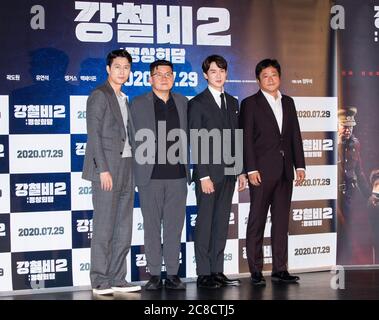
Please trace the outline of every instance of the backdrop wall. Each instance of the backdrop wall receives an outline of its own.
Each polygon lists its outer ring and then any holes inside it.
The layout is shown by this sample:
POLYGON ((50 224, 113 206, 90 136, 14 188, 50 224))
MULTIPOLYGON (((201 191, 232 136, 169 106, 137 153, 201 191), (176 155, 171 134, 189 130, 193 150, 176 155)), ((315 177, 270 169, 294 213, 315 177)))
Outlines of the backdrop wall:
MULTIPOLYGON (((201 71, 201 63, 206 56, 216 53, 224 56, 229 63, 226 90, 240 100, 258 91, 254 70, 257 61, 269 57, 277 58, 282 66, 282 92, 295 98, 302 133, 307 166, 307 178, 302 185, 295 185, 290 216, 289 247, 289 268, 295 271, 328 268, 336 263, 337 133, 337 110, 334 35, 329 25, 332 1, 214 1, 210 0, 194 1, 74 1, 21 0, 0 2, 1 49, 0 54, 0 292, 24 289, 89 285, 90 247, 92 232, 91 185, 80 178, 86 144, 86 100, 91 90, 106 80, 105 59, 107 52, 117 48, 126 48, 133 56, 132 74, 123 89, 130 99, 149 90, 148 77, 149 64, 158 58, 173 61, 176 74, 174 90, 191 98, 205 88, 206 84, 201 71)), ((234 195, 225 255, 225 274, 248 273, 245 247, 246 224, 249 210, 249 195, 247 190, 234 195)), ((137 193, 135 202, 132 247, 127 259, 129 281, 144 280, 148 278, 143 242, 143 222, 137 193)), ((197 211, 193 184, 187 197, 186 220, 182 235, 180 277, 195 277, 193 234, 197 211)), ((268 216, 264 240, 265 270, 271 270, 270 221, 268 216)))

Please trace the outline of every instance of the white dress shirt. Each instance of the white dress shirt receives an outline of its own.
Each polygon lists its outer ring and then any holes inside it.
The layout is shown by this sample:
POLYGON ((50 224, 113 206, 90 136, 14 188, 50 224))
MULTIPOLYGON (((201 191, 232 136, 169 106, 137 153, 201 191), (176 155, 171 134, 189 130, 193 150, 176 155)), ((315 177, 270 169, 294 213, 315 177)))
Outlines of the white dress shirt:
POLYGON ((126 136, 124 147, 122 155, 122 158, 131 157, 132 157, 132 152, 128 134, 128 116, 129 116, 127 111, 126 104, 127 97, 126 96, 123 92, 120 92, 120 95, 116 95, 120 108, 124 125, 125 126, 126 136))
MULTIPOLYGON (((208 88, 212 95, 216 103, 221 110, 221 98, 220 96, 222 92, 224 95, 225 105, 227 109, 226 102, 226 100, 224 91, 219 91, 210 86, 208 86, 208 88)), ((208 176, 200 178, 201 182, 203 180, 210 179, 210 176, 208 176)))
POLYGON ((273 96, 266 92, 262 90, 261 91, 265 97, 269 104, 273 112, 279 128, 280 133, 282 133, 283 112, 282 105, 282 96, 279 90, 278 89, 277 95, 277 99, 273 96))
POLYGON ((224 100, 226 108, 227 108, 225 94, 223 90, 221 91, 219 91, 210 86, 208 86, 208 88, 215 100, 219 108, 221 109, 221 98, 220 96, 222 92, 224 95, 224 100))
MULTIPOLYGON (((268 102, 274 114, 277 123, 279 128, 280 133, 282 133, 283 114, 282 99, 282 95, 278 89, 277 96, 276 100, 275 97, 268 93, 262 90, 261 91, 268 102)), ((258 172, 258 170, 253 170, 255 171, 249 171, 248 174, 252 174, 253 173, 258 172)), ((297 168, 297 170, 301 170, 305 171, 305 168, 297 168)))

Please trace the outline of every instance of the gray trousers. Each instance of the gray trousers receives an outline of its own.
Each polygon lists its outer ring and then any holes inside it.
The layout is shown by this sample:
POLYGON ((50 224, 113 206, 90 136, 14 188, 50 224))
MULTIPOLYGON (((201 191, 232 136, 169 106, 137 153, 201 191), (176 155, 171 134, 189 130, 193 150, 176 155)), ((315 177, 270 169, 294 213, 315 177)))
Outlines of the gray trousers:
POLYGON ((185 216, 187 191, 186 178, 180 179, 152 179, 147 185, 138 187, 142 214, 144 223, 144 237, 145 253, 150 274, 160 276, 162 265, 161 226, 163 223, 163 257, 168 275, 177 275, 179 267, 179 260, 181 237, 185 216))
POLYGON ((92 197, 94 210, 93 221, 93 232, 91 244, 91 267, 90 274, 91 284, 93 288, 99 286, 102 288, 107 288, 111 286, 117 286, 126 283, 126 257, 131 245, 132 226, 134 199, 134 186, 132 172, 132 158, 122 158, 119 173, 117 177, 113 177, 113 187, 112 191, 103 191, 99 182, 92 182, 92 197))

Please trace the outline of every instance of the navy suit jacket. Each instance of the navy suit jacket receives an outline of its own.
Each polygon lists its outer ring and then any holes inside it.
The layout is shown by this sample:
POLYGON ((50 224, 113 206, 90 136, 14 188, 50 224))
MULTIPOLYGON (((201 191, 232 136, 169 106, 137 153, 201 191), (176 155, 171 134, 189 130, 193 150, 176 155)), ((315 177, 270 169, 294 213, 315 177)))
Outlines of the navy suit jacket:
MULTIPOLYGON (((188 112, 189 129, 206 129, 208 132, 214 129, 220 130, 221 138, 223 133, 222 130, 227 128, 224 122, 222 113, 220 109, 208 88, 189 101, 188 112)), ((210 141, 208 153, 209 160, 208 164, 201 161, 203 157, 199 142, 198 148, 193 144, 191 144, 191 153, 198 161, 194 164, 193 173, 193 180, 195 181, 204 177, 209 176, 213 182, 221 182, 225 174, 225 163, 221 152, 221 161, 217 164, 217 159, 213 159, 213 146, 212 141, 210 141)), ((239 114, 239 107, 237 99, 225 92, 226 104, 229 115, 231 128, 230 129, 234 130, 239 128, 239 124, 238 120, 239 114)), ((236 153, 243 148, 234 148, 237 156, 243 157, 239 155, 236 153)), ((235 143, 234 138, 232 138, 231 143, 235 143)), ((242 172, 235 172, 236 176, 242 172)), ((224 141, 222 138, 222 144, 224 145, 224 141)))

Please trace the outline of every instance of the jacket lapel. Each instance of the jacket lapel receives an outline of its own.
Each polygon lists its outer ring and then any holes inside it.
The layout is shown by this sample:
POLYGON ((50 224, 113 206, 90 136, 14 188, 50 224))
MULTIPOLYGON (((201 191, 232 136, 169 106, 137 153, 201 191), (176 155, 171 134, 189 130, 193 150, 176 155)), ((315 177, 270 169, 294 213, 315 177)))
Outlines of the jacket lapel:
MULTIPOLYGON (((188 135, 187 124, 187 115, 185 112, 186 108, 182 105, 181 100, 179 100, 175 93, 171 93, 172 97, 173 97, 178 114, 179 118, 180 129, 185 131, 184 132, 188 135)), ((184 163, 190 163, 189 147, 187 144, 188 141, 186 136, 181 135, 180 139, 183 152, 180 152, 181 160, 184 163)), ((186 166, 186 174, 189 178, 190 175, 188 171, 188 166, 186 166)), ((179 133, 182 134, 182 131, 179 133)))
MULTIPOLYGON (((259 89, 258 97, 260 101, 259 100, 259 105, 263 106, 262 107, 263 112, 271 119, 272 123, 275 127, 276 128, 276 132, 280 135, 281 134, 279 128, 278 124, 277 122, 273 111, 267 100, 261 91, 259 89)), ((284 113, 283 115, 283 120, 284 118, 284 113)))
POLYGON ((178 113, 179 118, 180 126, 181 129, 186 130, 186 125, 184 112, 184 108, 183 108, 179 105, 181 104, 180 102, 174 93, 171 93, 172 96, 175 103, 176 108, 178 113))
POLYGON ((157 136, 156 127, 156 121, 154 103, 154 99, 153 92, 149 92, 146 96, 146 97, 149 102, 146 106, 146 119, 145 117, 146 123, 146 128, 147 128, 153 131, 155 136, 157 136))
POLYGON ((109 83, 108 80, 105 85, 106 91, 108 95, 110 103, 110 108, 119 126, 123 128, 123 132, 126 137, 125 125, 124 125, 122 116, 119 103, 118 102, 116 95, 113 89, 109 83))
POLYGON ((132 134, 134 135, 135 131, 134 123, 132 118, 130 109, 129 104, 127 99, 126 101, 126 105, 128 116, 128 130, 130 129, 132 134))
POLYGON ((283 114, 282 129, 282 134, 283 136, 288 125, 289 117, 287 103, 286 105, 285 101, 282 96, 282 110, 283 114))
POLYGON ((229 114, 231 122, 231 126, 233 130, 234 129, 236 128, 236 123, 238 127, 238 109, 236 110, 234 110, 233 105, 233 100, 232 100, 230 95, 225 92, 226 101, 227 107, 227 111, 229 114))
POLYGON ((222 128, 223 121, 223 118, 222 113, 220 108, 217 104, 212 94, 208 88, 203 91, 203 92, 206 99, 211 110, 211 113, 217 115, 219 119, 222 128))

